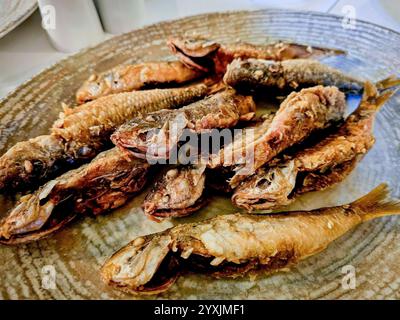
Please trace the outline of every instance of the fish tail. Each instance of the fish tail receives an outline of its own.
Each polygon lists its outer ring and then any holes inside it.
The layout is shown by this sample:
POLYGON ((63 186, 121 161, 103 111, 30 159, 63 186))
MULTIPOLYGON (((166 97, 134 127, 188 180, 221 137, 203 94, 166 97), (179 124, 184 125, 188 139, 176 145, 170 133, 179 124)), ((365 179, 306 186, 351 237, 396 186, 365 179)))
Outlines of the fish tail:
POLYGON ((390 189, 386 183, 382 183, 375 188, 366 195, 355 201, 351 205, 352 209, 357 209, 361 211, 361 215, 364 221, 366 221, 380 217, 391 215, 395 215, 400 214, 400 199, 394 199, 390 197, 390 189))
POLYGON ((397 87, 400 85, 400 78, 398 78, 394 75, 392 75, 382 80, 375 83, 376 88, 381 91, 384 90, 392 88, 397 87))
POLYGON ((363 110, 367 105, 369 110, 371 108, 375 111, 379 110, 385 103, 388 100, 395 94, 398 89, 396 86, 400 85, 400 79, 388 80, 393 78, 388 78, 381 81, 376 84, 366 81, 364 85, 364 91, 361 104, 363 110))

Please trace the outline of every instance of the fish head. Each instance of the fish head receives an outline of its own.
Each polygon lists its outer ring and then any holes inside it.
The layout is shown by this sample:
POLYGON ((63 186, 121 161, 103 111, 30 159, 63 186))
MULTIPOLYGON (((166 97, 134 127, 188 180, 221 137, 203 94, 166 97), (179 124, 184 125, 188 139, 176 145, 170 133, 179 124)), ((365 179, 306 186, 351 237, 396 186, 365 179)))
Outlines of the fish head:
POLYGON ((37 240, 42 238, 56 231, 76 217, 74 213, 68 212, 59 216, 53 216, 53 212, 55 207, 55 203, 50 198, 51 191, 56 187, 56 180, 51 180, 46 184, 37 192, 23 196, 18 203, 2 221, 0 224, 0 243, 7 244, 19 244, 37 240))
POLYGON ((160 234, 160 235, 141 237, 137 238, 117 252, 106 261, 101 270, 103 280, 108 284, 130 293, 143 294, 156 294, 167 290, 176 280, 179 274, 179 266, 176 259, 170 254, 173 241, 171 237, 167 234, 160 234))
POLYGON ((291 201, 290 196, 295 187, 297 174, 297 171, 294 160, 291 160, 286 163, 277 165, 269 168, 262 168, 257 171, 256 174, 250 177, 237 187, 232 197, 233 203, 239 207, 245 208, 249 211, 256 210, 272 210, 280 206, 286 205, 291 201))
POLYGON ((78 104, 82 104, 96 99, 107 94, 110 90, 110 86, 113 82, 113 73, 108 74, 110 75, 100 76, 96 74, 92 74, 82 85, 77 91, 76 96, 76 100, 78 104))
POLYGON ((205 165, 198 166, 183 166, 171 168, 162 173, 161 177, 157 181, 153 188, 146 197, 143 204, 143 209, 147 215, 158 217, 183 217, 202 207, 205 203, 202 199, 205 183, 205 165))
POLYGON ((173 54, 177 56, 184 64, 188 66, 202 71, 207 72, 213 67, 212 58, 217 51, 220 47, 220 44, 206 39, 201 37, 184 38, 180 37, 173 37, 168 40, 167 43, 173 54))

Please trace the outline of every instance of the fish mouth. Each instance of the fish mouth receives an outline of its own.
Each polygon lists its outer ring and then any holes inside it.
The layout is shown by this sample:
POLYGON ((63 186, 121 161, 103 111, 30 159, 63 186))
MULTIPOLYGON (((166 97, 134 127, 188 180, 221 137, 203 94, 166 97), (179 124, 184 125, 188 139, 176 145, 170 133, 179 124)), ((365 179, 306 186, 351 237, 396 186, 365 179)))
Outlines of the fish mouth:
POLYGON ((111 140, 122 152, 126 152, 130 154, 139 159, 155 161, 160 160, 164 160, 169 159, 169 153, 170 149, 166 146, 154 147, 147 141, 148 139, 146 133, 140 133, 129 131, 125 132, 116 132, 111 136, 111 140), (153 151, 161 151, 159 152, 154 152, 149 150, 152 149, 156 149, 153 151))
POLYGON ((213 70, 215 66, 213 58, 217 51, 219 50, 220 46, 218 43, 208 41, 203 39, 199 39, 191 40, 191 44, 186 40, 175 38, 168 40, 167 44, 173 54, 175 54, 181 62, 185 64, 186 66, 200 70, 204 72, 209 72, 213 70))
POLYGON ((238 263, 227 261, 221 258, 210 255, 204 254, 201 249, 197 253, 195 248, 189 246, 189 250, 181 248, 175 248, 176 244, 167 234, 163 233, 153 236, 148 236, 144 244, 135 247, 134 243, 138 240, 143 240, 143 238, 136 239, 125 247, 120 250, 106 261, 101 270, 103 281, 112 286, 125 292, 142 295, 151 295, 163 293, 169 289, 177 280, 182 275, 190 273, 196 273, 208 275, 218 278, 228 277, 233 278, 239 277, 248 272, 257 271, 263 269, 275 269, 287 264, 289 258, 277 256, 268 264, 263 264, 257 259, 253 259, 238 263))
POLYGON ((184 208, 179 208, 159 209, 155 208, 153 209, 151 205, 146 206, 146 204, 144 204, 143 208, 146 215, 148 215, 151 219, 152 217, 159 218, 177 218, 184 217, 188 216, 204 207, 209 201, 206 196, 202 195, 194 204, 188 207, 184 208))
POLYGON ((52 219, 51 222, 49 221, 40 229, 38 230, 20 234, 12 235, 9 237, 5 237, 0 234, 0 244, 9 245, 17 245, 39 240, 44 238, 52 234, 62 228, 66 225, 74 220, 77 216, 77 214, 72 214, 64 217, 58 221, 52 219))

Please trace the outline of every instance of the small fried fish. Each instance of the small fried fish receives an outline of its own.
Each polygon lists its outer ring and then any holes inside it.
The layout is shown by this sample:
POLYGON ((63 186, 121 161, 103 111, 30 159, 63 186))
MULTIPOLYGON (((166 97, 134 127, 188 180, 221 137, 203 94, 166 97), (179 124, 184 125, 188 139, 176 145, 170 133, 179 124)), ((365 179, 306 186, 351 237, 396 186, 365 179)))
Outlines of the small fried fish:
POLYGON ((252 58, 280 61, 289 59, 308 58, 313 58, 332 55, 340 55, 345 53, 344 51, 332 49, 315 47, 300 44, 280 42, 263 45, 256 45, 240 42, 228 44, 222 44, 199 37, 189 38, 175 37, 168 40, 168 45, 173 53, 185 64, 190 67, 195 68, 204 72, 214 72, 217 74, 221 74, 225 73, 227 65, 233 60, 237 58, 245 59, 252 58))
MULTIPOLYGON (((271 160, 281 152, 289 147, 301 142, 311 134, 317 130, 324 129, 343 118, 346 107, 345 95, 335 87, 329 87, 318 86, 304 89, 299 92, 293 92, 281 103, 280 107, 265 133, 251 143, 246 146, 245 153, 242 148, 232 157, 223 160, 223 166, 231 167, 235 165, 235 174, 230 181, 231 187, 236 187, 240 181, 255 173, 256 170, 271 160)), ((221 163, 220 157, 216 157, 217 165, 221 163)))
POLYGON ((92 159, 99 153, 112 146, 109 139, 112 132, 120 125, 141 114, 162 109, 177 108, 202 98, 207 94, 208 88, 204 85, 198 85, 185 88, 167 89, 158 89, 116 94, 100 98, 94 101, 72 108, 65 107, 60 119, 55 122, 51 131, 51 135, 42 136, 18 143, 0 157, 0 192, 11 192, 15 190, 25 191, 36 187, 56 176, 92 159))
MULTIPOLYGON (((375 141, 373 134, 373 124, 377 112, 397 90, 392 90, 379 93, 376 87, 372 83, 366 82, 363 97, 358 107, 337 130, 321 140, 314 145, 299 151, 280 162, 259 169, 256 174, 250 177, 237 187, 232 198, 234 204, 249 211, 256 210, 272 210, 288 204, 294 200, 297 196, 306 192, 322 190, 345 179, 364 155, 371 149, 375 141)), ((377 87, 383 88, 380 82, 377 87)))
POLYGON ((100 154, 89 163, 66 173, 53 180, 49 181, 35 192, 22 197, 16 205, 0 223, 0 243, 9 244, 18 244, 38 240, 56 231, 76 217, 89 214, 98 215, 121 206, 137 192, 142 189, 146 181, 149 164, 145 161, 124 155, 116 148, 100 153, 100 154))
POLYGON ((78 104, 86 103, 104 96, 116 93, 125 92, 144 89, 149 86, 154 87, 160 86, 182 84, 197 79, 205 73, 202 71, 188 67, 179 61, 168 62, 162 61, 160 62, 150 62, 133 65, 121 65, 116 67, 109 71, 103 73, 91 75, 78 90, 76 94, 76 100, 78 104))
POLYGON ((389 200, 387 184, 382 184, 363 197, 349 204, 335 207, 304 211, 291 212, 265 216, 235 214, 231 215, 222 215, 200 222, 179 225, 159 233, 137 238, 114 254, 106 261, 101 270, 102 277, 106 283, 118 289, 134 294, 156 294, 168 290, 180 275, 187 272, 204 273, 218 278, 229 277, 234 278, 243 276, 247 273, 263 272, 269 274, 292 266, 304 259, 322 251, 332 242, 363 222, 377 218, 400 213, 400 200, 389 200))
POLYGON ((232 89, 227 89, 177 110, 162 110, 138 117, 123 125, 110 137, 115 145, 134 154, 137 157, 149 159, 169 159, 171 151, 178 143, 186 128, 195 133, 200 133, 212 129, 217 129, 230 128, 234 126, 241 120, 250 120, 254 115, 256 106, 251 96, 245 96, 239 95, 232 89))
POLYGON ((323 64, 315 60, 300 59, 280 61, 253 59, 244 60, 236 59, 228 66, 227 71, 224 76, 224 82, 238 90, 245 91, 264 90, 268 88, 286 89, 290 90, 318 85, 331 86, 336 86, 342 91, 354 93, 360 93, 363 88, 364 82, 358 79, 345 74, 338 70, 323 64))

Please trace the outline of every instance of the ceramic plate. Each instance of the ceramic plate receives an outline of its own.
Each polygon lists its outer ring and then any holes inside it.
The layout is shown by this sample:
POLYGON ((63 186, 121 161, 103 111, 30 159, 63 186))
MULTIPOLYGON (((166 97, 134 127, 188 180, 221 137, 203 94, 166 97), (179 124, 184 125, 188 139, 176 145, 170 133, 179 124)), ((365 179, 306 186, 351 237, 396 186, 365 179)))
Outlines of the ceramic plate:
MULTIPOLYGON (((348 57, 325 59, 327 63, 355 76, 376 80, 397 72, 400 68, 400 33, 358 20, 354 26, 345 24, 341 17, 316 13, 274 10, 200 15, 154 25, 113 38, 97 46, 70 57, 49 68, 18 88, 0 103, 0 153, 4 152, 16 142, 48 132, 50 126, 61 110, 61 102, 73 104, 75 91, 92 71, 102 71, 119 64, 172 58, 164 42, 167 36, 198 33, 223 42, 242 40, 255 43, 263 43, 280 39, 300 42, 312 45, 339 48, 348 51, 348 57)), ((97 218, 83 218, 51 237, 35 243, 14 247, 0 246, 0 299, 28 298, 33 299, 104 299, 135 298, 107 287, 100 279, 99 267, 109 255, 136 236, 157 232, 178 223, 201 220, 214 215, 236 212, 228 198, 214 197, 209 205, 191 218, 156 223, 148 220, 139 208, 145 194, 141 194, 123 208, 97 218), (54 270, 56 275, 55 289, 46 285, 47 270, 54 270)), ((333 243, 323 252, 304 261, 290 271, 269 276, 261 276, 256 279, 216 280, 200 275, 183 276, 166 294, 151 298, 264 299, 305 299, 400 298, 400 219, 395 216, 367 222, 333 243), (346 265, 352 266, 356 272, 356 288, 352 289, 342 285, 346 265)), ((300 198, 290 207, 307 209, 338 204, 353 200, 382 182, 388 182, 395 196, 400 196, 400 97, 398 93, 378 114, 375 127, 377 142, 353 173, 342 183, 328 190, 307 195, 300 198)), ((13 203, 1 197, 2 215, 13 203)))

